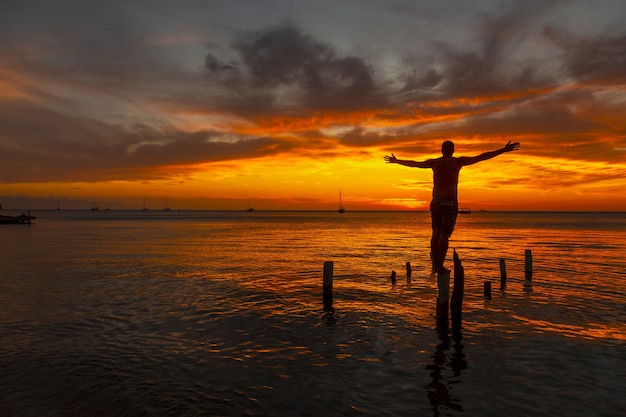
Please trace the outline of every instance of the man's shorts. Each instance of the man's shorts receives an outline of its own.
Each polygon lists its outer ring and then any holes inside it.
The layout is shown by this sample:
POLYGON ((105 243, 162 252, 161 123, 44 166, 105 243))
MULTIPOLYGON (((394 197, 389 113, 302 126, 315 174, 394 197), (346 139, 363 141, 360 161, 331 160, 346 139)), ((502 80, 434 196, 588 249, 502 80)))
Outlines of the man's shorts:
POLYGON ((456 199, 447 197, 435 197, 431 202, 430 207, 432 223, 432 230, 438 229, 441 234, 450 237, 453 232, 458 212, 458 203, 456 199))

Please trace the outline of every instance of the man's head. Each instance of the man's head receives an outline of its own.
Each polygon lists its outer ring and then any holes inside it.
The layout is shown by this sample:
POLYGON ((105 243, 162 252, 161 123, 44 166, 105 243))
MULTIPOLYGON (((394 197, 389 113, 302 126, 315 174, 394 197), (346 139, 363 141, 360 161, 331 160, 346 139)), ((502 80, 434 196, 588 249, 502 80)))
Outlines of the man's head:
POLYGON ((445 156, 452 156, 454 152, 454 144, 452 141, 446 140, 448 141, 443 142, 441 150, 444 157, 445 156))

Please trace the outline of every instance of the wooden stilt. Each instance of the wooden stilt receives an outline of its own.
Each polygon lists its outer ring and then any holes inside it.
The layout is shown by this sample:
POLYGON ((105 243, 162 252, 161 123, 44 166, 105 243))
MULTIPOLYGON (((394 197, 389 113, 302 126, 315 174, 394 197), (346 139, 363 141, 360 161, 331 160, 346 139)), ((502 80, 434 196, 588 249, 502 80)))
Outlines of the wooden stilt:
POLYGON ((506 271, 505 259, 504 258, 500 258, 500 288, 503 289, 506 287, 507 274, 506 271))
POLYGON ((447 327, 448 320, 449 298, 449 291, 450 273, 448 272, 437 274, 438 290, 437 304, 436 313, 438 325, 447 327))
POLYGON ((410 262, 407 261, 406 264, 406 278, 407 282, 410 282, 411 280, 412 271, 410 262))
POLYGON ((484 284, 484 296, 485 298, 490 300, 491 298, 491 282, 489 281, 485 281, 484 284))
POLYGON ((532 253, 530 249, 526 249, 528 250, 525 250, 525 277, 528 281, 532 279, 532 253))
POLYGON ((528 250, 525 250, 525 277, 526 279, 524 283, 524 290, 527 291, 531 291, 532 289, 532 253, 530 249, 526 249, 528 250))
POLYGON ((392 270, 390 279, 393 286, 394 285, 396 284, 396 272, 392 270))
POLYGON ((455 249, 453 254, 454 262, 454 285, 450 303, 453 338, 458 338, 460 337, 462 322, 462 307, 464 291, 464 269, 455 249))
POLYGON ((334 263, 331 261, 325 261, 324 264, 323 287, 323 299, 324 311, 330 312, 334 312, 333 303, 332 291, 333 283, 333 275, 334 263))

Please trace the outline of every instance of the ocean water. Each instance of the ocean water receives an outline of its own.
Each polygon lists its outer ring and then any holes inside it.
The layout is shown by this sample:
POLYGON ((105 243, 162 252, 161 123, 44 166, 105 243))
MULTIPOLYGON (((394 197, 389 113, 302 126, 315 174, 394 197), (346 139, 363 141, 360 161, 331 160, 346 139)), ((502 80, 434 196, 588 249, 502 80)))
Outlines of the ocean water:
POLYGON ((450 245, 448 267, 455 249, 466 271, 461 337, 436 326, 437 278, 430 275, 429 247, 430 227, 428 212, 337 212, 87 211, 38 211, 32 225, 0 225, 0 416, 609 416, 626 416, 626 213, 507 213, 477 212, 459 217, 450 245), (322 311, 323 262, 334 262, 333 315, 322 311), (525 286, 524 251, 533 251, 532 286, 525 286), (501 290, 499 259, 506 259, 507 286, 501 290), (484 281, 492 282, 492 299, 484 298, 484 281), (413 275, 407 283, 405 262, 411 262, 413 275), (397 284, 390 283, 391 271, 396 271, 397 284))

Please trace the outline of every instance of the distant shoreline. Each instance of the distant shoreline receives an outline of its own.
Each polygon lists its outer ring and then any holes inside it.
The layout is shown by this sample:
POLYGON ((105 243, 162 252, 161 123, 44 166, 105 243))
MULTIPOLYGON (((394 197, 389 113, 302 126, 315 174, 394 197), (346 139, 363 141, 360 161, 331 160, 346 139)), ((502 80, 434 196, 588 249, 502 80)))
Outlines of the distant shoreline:
MULTIPOLYGON (((626 210, 525 210, 472 210, 470 216, 478 214, 511 213, 551 213, 555 214, 560 213, 626 213, 626 210)), ((39 209, 35 208, 22 208, 4 207, 0 213, 19 212, 30 210, 33 212, 79 212, 92 211, 87 208, 82 209, 78 208, 58 209, 48 208, 39 209)), ((308 212, 323 213, 336 213, 337 209, 255 209, 254 213, 266 213, 297 212, 304 213, 308 212)), ((354 209, 345 212, 348 213, 429 213, 428 209, 410 210, 362 210, 354 209)), ((247 212, 247 210, 239 209, 184 209, 173 209, 168 211, 175 212, 247 212)), ((115 209, 99 210, 98 212, 104 213, 111 212, 132 212, 155 213, 164 212, 160 209, 145 210, 140 208, 138 209, 115 209)))

